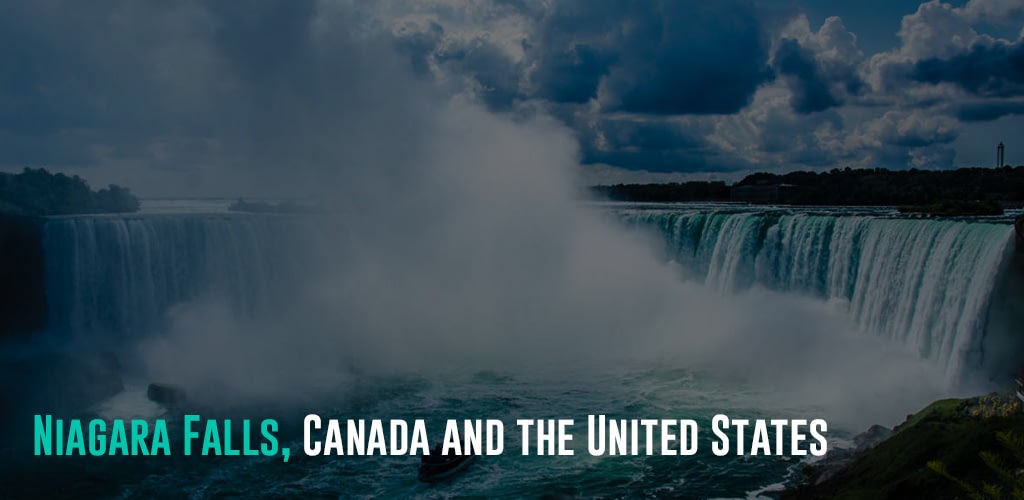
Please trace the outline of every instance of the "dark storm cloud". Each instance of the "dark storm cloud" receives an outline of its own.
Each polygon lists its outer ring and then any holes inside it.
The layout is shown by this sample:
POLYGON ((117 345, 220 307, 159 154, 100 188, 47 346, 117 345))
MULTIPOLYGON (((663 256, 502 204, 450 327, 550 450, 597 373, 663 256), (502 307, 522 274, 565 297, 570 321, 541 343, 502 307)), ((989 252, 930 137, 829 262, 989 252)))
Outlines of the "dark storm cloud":
POLYGON ((781 44, 776 54, 776 65, 779 73, 791 77, 790 83, 793 94, 791 100, 794 110, 805 114, 824 110, 838 105, 840 101, 831 92, 827 83, 822 77, 812 54, 802 49, 797 40, 785 39, 781 44))
POLYGON ((588 2, 577 0, 554 1, 546 11, 533 2, 498 2, 486 17, 496 17, 511 10, 536 23, 523 38, 524 61, 514 61, 497 44, 482 36, 468 40, 448 36, 443 26, 433 21, 424 29, 399 30, 397 46, 408 55, 418 72, 424 75, 431 61, 454 70, 458 75, 471 77, 494 96, 483 95, 484 101, 505 110, 512 99, 540 98, 559 103, 583 103, 598 97, 599 88, 604 84, 608 100, 605 110, 659 115, 733 113, 747 104, 758 85, 773 78, 767 63, 768 37, 752 2, 733 1, 704 4, 696 2, 588 2), (529 84, 522 88, 524 72, 529 84))
POLYGON ((772 77, 766 64, 768 40, 752 3, 740 1, 716 2, 584 2, 577 0, 556 3, 540 28, 539 40, 532 54, 541 69, 532 76, 541 96, 571 102, 581 102, 596 95, 600 83, 604 85, 607 110, 662 115, 731 113, 745 107, 758 86, 772 77), (563 78, 570 74, 575 75, 568 84, 563 78))
POLYGON ((572 0, 554 3, 541 19, 529 39, 527 56, 537 67, 530 76, 533 86, 533 95, 561 103, 582 103, 596 97, 601 80, 607 75, 613 64, 620 61, 624 48, 619 45, 618 33, 622 28, 622 11, 630 6, 609 2, 583 2, 572 0))
POLYGON ((634 49, 619 69, 610 75, 607 84, 614 109, 630 112, 658 114, 724 114, 736 112, 748 104, 758 86, 772 77, 765 63, 767 56, 766 43, 752 8, 745 9, 743 5, 730 5, 726 2, 693 6, 673 2, 663 6, 663 18, 650 17, 646 29, 628 34, 625 43, 634 49))
POLYGON ((318 13, 316 2, 306 0, 291 2, 90 2, 4 3, 0 8, 0 57, 5 68, 0 85, 0 165, 87 165, 125 159, 140 169, 157 168, 193 171, 195 184, 209 187, 230 185, 240 192, 303 192, 346 176, 345 162, 390 165, 399 165, 403 147, 376 148, 389 139, 367 131, 414 128, 414 116, 385 127, 373 122, 395 116, 381 111, 405 107, 410 70, 403 68, 388 44, 372 38, 357 40, 350 36, 357 22, 346 12, 318 13))
POLYGON ((520 95, 519 84, 522 72, 521 67, 493 43, 485 39, 478 38, 446 48, 435 56, 438 63, 445 66, 456 74, 472 77, 479 85, 476 93, 492 110, 509 110, 520 95))
POLYGON ((778 73, 784 76, 792 92, 791 105, 796 112, 803 114, 822 111, 843 104, 843 100, 839 91, 849 94, 857 94, 864 86, 852 65, 822 63, 816 60, 813 53, 800 45, 799 41, 792 39, 783 39, 775 54, 775 66, 778 73))
MULTIPOLYGON (((402 97, 417 78, 432 81, 438 94, 471 94, 493 111, 527 114, 540 109, 561 119, 578 133, 583 161, 649 171, 706 171, 796 163, 809 165, 871 157, 872 147, 925 148, 930 144, 949 145, 947 135, 921 134, 891 142, 888 128, 864 140, 848 140, 856 127, 891 109, 937 113, 968 123, 1024 113, 1024 42, 981 37, 970 29, 966 11, 930 2, 904 20, 901 47, 866 58, 839 18, 827 18, 817 30, 795 5, 770 11, 768 1, 728 0, 720 2, 674 1, 496 0, 492 2, 456 2, 364 4, 344 1, 156 2, 109 0, 89 3, 55 0, 48 2, 0 2, 0 166, 86 165, 122 162, 149 169, 194 171, 201 182, 212 182, 216 169, 259 185, 274 185, 281 164, 297 171, 285 184, 316 177, 340 156, 388 166, 401 163, 401 148, 387 147, 391 136, 370 136, 369 131, 415 126, 409 122, 369 128, 344 117, 384 120, 374 109, 410 106, 402 97), (970 103, 950 101, 966 92, 972 94, 970 103)), ((344 165, 328 174, 344 176, 344 165)))
POLYGON ((981 102, 961 104, 955 107, 955 116, 960 120, 966 122, 978 122, 995 120, 1007 115, 1019 115, 1024 114, 1024 101, 1013 101, 1009 102, 999 101, 984 101, 981 102))
MULTIPOLYGON (((968 14, 929 3, 904 20, 903 46, 895 48, 887 64, 874 64, 863 56, 857 40, 838 17, 826 18, 817 30, 804 18, 799 6, 770 10, 771 3, 737 0, 714 2, 655 0, 645 2, 564 0, 512 0, 463 4, 440 2, 408 10, 387 35, 415 73, 441 84, 447 92, 471 92, 492 111, 513 112, 538 109, 535 101, 573 128, 579 136, 583 161, 651 171, 708 171, 792 163, 811 166, 897 156, 918 161, 952 158, 945 148, 940 155, 923 150, 948 145, 957 138, 954 115, 965 120, 993 119, 1017 112, 1003 96, 1020 95, 1020 45, 991 39, 958 56, 921 62, 928 49, 966 37, 963 27, 949 21, 968 14), (856 131, 843 125, 852 106, 886 104, 916 118, 915 110, 946 114, 950 122, 933 123, 918 117, 901 127, 879 129, 870 140, 848 140, 856 131), (927 89, 929 81, 954 81, 981 97, 977 104, 954 107, 946 89, 927 89), (985 81, 964 77, 982 61, 993 67, 985 81), (907 135, 906 127, 921 122, 922 131, 907 135), (874 147, 901 149, 897 152, 871 153, 874 147)), ((270 79, 288 90, 286 100, 273 93, 268 100, 273 106, 288 109, 297 101, 297 111, 261 114, 239 103, 230 106, 265 123, 279 117, 300 123, 328 121, 317 101, 333 94, 316 87, 337 79, 309 71, 309 67, 326 67, 327 74, 349 64, 326 59, 323 46, 309 45, 308 5, 268 5, 253 9, 265 17, 251 16, 229 36, 218 34, 214 45, 220 55, 243 66, 233 70, 255 100, 266 99, 270 85, 250 83, 259 77, 245 72, 247 57, 258 64, 262 58, 236 53, 255 32, 282 39, 281 54, 268 53, 276 73, 297 74, 303 83, 270 79)), ((278 127, 248 129, 249 140, 264 150, 274 143, 278 127)), ((305 135, 285 134, 281 142, 305 139, 305 135)), ((230 12, 215 12, 214 19, 234 18, 230 12)), ((849 121, 855 125, 872 119, 869 114, 849 121)), ((984 8, 984 1, 974 0, 971 9, 984 8)))
POLYGON ((774 78, 768 63, 769 35, 754 3, 745 1, 705 2, 653 1, 647 2, 562 0, 554 2, 527 38, 524 67, 529 68, 522 99, 540 98, 552 104, 555 112, 580 133, 583 163, 603 163, 631 169, 664 172, 686 170, 719 170, 723 167, 708 165, 714 153, 697 133, 685 131, 671 116, 733 114, 748 105, 758 87, 774 78))
POLYGON ((715 153, 707 147, 699 134, 672 120, 658 116, 647 117, 627 117, 605 118, 585 123, 576 123, 575 127, 581 137, 582 162, 588 164, 628 165, 630 169, 654 172, 670 172, 692 169, 712 171, 727 171, 731 168, 710 164, 707 159, 715 153))
POLYGON ((602 78, 607 75, 612 64, 620 57, 611 50, 592 47, 586 44, 579 44, 560 52, 551 52, 538 62, 538 68, 533 74, 533 78, 537 85, 534 95, 541 98, 562 103, 584 103, 597 96, 597 90, 602 78))
POLYGON ((976 45, 968 52, 945 59, 933 58, 917 62, 913 75, 916 80, 929 83, 951 82, 976 95, 998 97, 1019 96, 1024 95, 1024 39, 1012 44, 998 43, 990 46, 976 45))
MULTIPOLYGON (((761 10, 750 0, 711 2, 654 0, 648 2, 560 0, 546 4, 528 1, 485 3, 458 12, 445 2, 427 16, 409 15, 392 24, 396 45, 418 75, 456 87, 458 82, 469 82, 465 88, 493 111, 517 113, 523 103, 528 110, 532 101, 544 101, 546 110, 574 128, 581 137, 582 160, 586 163, 608 163, 632 169, 665 171, 705 164, 714 151, 700 135, 680 133, 671 118, 683 116, 719 116, 735 114, 749 105, 757 89, 775 79, 769 63, 772 33, 792 14, 761 10), (511 13, 523 24, 520 40, 503 23, 511 13)), ((834 81, 833 75, 823 72, 821 76, 834 81)))
POLYGON ((396 34, 395 46, 399 52, 406 55, 415 74, 420 77, 428 79, 431 75, 431 62, 434 54, 441 45, 445 32, 443 26, 435 22, 430 22, 426 29, 421 31, 413 30, 396 34))

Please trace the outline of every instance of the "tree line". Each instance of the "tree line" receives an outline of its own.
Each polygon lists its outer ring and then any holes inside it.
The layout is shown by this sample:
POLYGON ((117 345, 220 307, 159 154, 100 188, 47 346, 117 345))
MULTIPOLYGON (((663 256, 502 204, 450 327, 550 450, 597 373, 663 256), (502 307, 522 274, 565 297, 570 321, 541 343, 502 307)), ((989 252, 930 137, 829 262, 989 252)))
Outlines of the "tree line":
POLYGON ((784 174, 766 173, 751 174, 730 186, 721 181, 656 184, 624 184, 595 186, 591 189, 598 197, 615 201, 648 202, 734 201, 765 202, 799 205, 908 206, 925 206, 955 202, 970 202, 1005 203, 1024 202, 1024 166, 1007 167, 999 168, 963 168, 952 170, 890 170, 882 168, 866 169, 844 168, 821 172, 797 171, 784 174))
POLYGON ((114 185, 93 191, 86 181, 78 176, 69 176, 61 173, 53 174, 44 169, 25 168, 20 174, 0 173, 0 214, 31 216, 63 215, 87 213, 116 213, 137 211, 140 205, 139 200, 126 188, 114 185))

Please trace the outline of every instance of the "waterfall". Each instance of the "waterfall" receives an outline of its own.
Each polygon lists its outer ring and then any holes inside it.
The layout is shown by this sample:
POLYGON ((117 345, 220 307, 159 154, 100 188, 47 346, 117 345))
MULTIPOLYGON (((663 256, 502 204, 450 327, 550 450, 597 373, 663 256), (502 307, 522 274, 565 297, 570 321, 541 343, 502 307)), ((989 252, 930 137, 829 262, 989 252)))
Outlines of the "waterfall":
POLYGON ((1012 225, 977 221, 896 218, 887 216, 796 213, 777 210, 751 211, 707 208, 700 210, 624 210, 620 215, 632 225, 655 228, 665 237, 667 257, 679 264, 687 276, 724 291, 734 291, 757 285, 780 291, 809 295, 840 304, 864 331, 896 341, 917 352, 920 357, 944 364, 953 379, 982 362, 982 341, 987 309, 1000 267, 1013 239, 1012 225))
MULTIPOLYGON (((657 229, 664 238, 667 259, 675 261, 687 277, 728 293, 755 286, 820 298, 842 307, 865 332, 884 337, 946 367, 951 377, 958 377, 985 362, 985 333, 988 308, 1002 264, 1014 238, 1011 224, 970 220, 909 219, 883 215, 703 207, 671 209, 624 209, 618 214, 633 226, 657 229)), ((49 331, 114 342, 147 335, 160 327, 168 311, 180 303, 213 295, 244 315, 261 310, 295 290, 296 279, 317 274, 309 267, 339 257, 335 255, 299 258, 301 248, 334 248, 310 239, 326 230, 317 217, 226 213, 54 217, 42 227, 49 331)))
POLYGON ((72 216, 47 219, 43 233, 49 329, 59 334, 81 335, 91 339, 119 339, 143 336, 158 326, 165 313, 175 304, 207 295, 214 295, 241 313, 256 311, 274 298, 276 281, 295 266, 287 247, 300 236, 302 225, 289 217, 219 214, 209 215, 72 216))

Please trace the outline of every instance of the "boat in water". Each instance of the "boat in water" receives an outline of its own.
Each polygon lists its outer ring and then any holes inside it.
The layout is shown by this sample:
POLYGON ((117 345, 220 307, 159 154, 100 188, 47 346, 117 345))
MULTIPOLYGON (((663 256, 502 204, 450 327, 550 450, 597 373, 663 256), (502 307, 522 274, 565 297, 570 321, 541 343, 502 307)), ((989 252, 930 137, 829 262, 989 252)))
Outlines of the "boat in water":
POLYGON ((464 455, 456 453, 452 453, 446 454, 442 453, 442 445, 439 443, 434 446, 429 455, 423 455, 421 458, 421 463, 419 467, 418 476, 419 480, 423 482, 434 483, 447 480, 464 471, 474 459, 476 455, 464 455))

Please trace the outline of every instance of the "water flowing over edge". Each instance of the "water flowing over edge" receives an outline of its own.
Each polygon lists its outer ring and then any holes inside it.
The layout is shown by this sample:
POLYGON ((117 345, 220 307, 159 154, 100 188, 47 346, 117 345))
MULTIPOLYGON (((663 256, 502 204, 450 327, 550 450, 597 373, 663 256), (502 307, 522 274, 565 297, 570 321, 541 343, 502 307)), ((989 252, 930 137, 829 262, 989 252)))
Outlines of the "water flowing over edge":
POLYGON ((833 302, 844 308, 865 332, 884 337, 912 349, 921 357, 943 365, 951 383, 986 362, 982 344, 989 302, 1013 237, 1012 226, 986 222, 898 218, 863 215, 837 215, 762 211, 662 209, 625 209, 618 214, 630 225, 655 229, 665 238, 665 257, 679 265, 685 276, 723 291, 735 291, 755 286, 807 295, 833 302))
MULTIPOLYGON (((987 362, 983 346, 987 309, 1014 232, 1010 225, 975 221, 893 218, 870 215, 811 214, 782 211, 676 207, 669 209, 618 209, 618 215, 634 227, 655 228, 665 240, 665 258, 676 263, 686 277, 727 293, 755 286, 815 297, 841 306, 865 332, 887 338, 944 367, 949 381, 955 381, 987 362)), ((256 311, 274 300, 275 284, 304 264, 293 259, 287 248, 316 232, 316 218, 223 214, 163 214, 126 217, 69 217, 49 219, 43 228, 49 329, 113 343, 146 335, 157 327, 168 308, 202 294, 216 293, 240 313, 256 311)))

